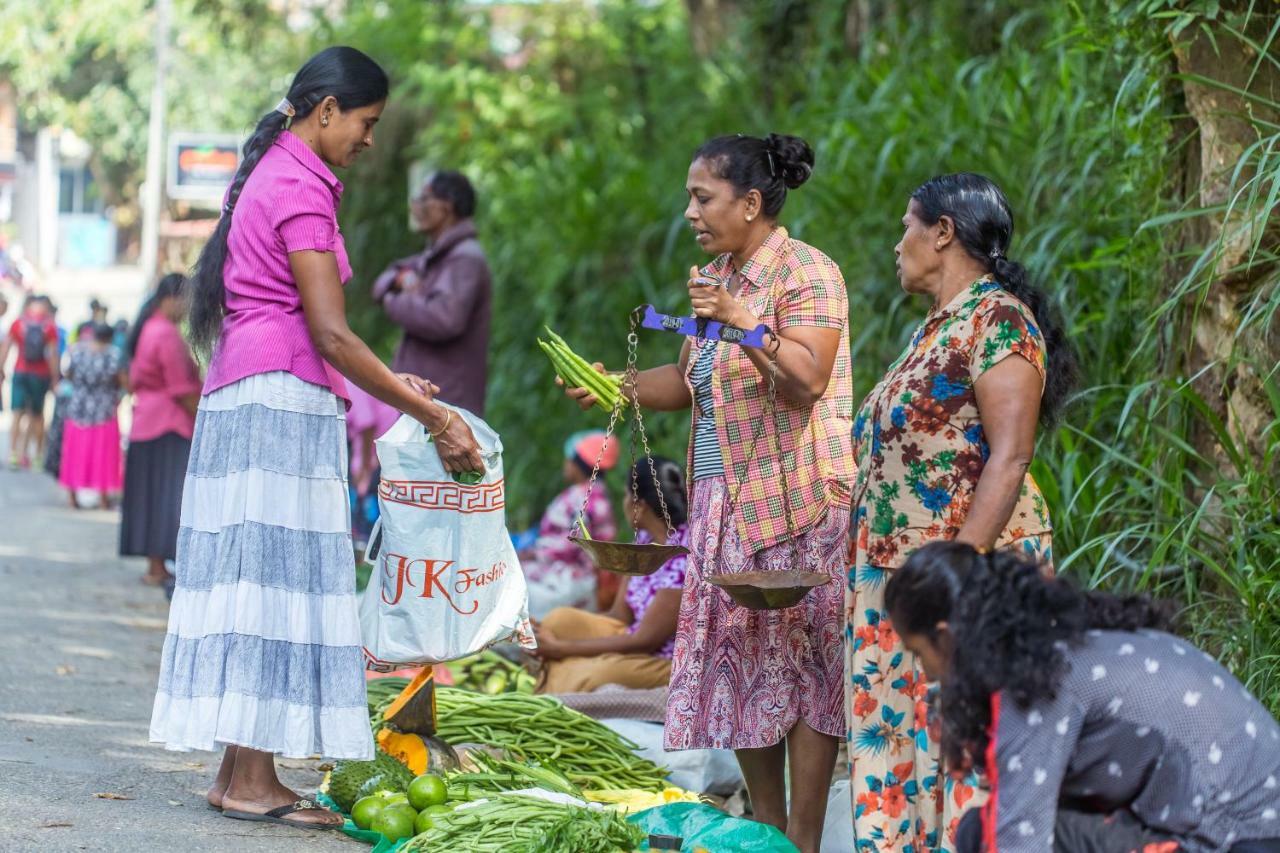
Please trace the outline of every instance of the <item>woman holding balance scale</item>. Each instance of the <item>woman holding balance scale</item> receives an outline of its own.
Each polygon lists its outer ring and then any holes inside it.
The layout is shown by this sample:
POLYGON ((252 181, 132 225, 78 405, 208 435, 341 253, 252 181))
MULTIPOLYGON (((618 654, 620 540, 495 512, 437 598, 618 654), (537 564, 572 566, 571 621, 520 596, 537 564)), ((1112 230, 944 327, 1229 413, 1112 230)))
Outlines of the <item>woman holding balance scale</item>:
MULTIPOLYGON (((812 174, 814 153, 801 138, 773 135, 764 139, 739 135, 714 138, 698 149, 688 172, 686 216, 702 249, 717 257, 708 267, 691 269, 688 289, 695 316, 745 329, 768 325, 764 349, 686 339, 677 362, 638 373, 636 393, 640 407, 668 411, 693 408, 689 463, 691 480, 690 558, 676 636, 665 732, 667 749, 734 748, 750 792, 756 819, 780 827, 802 851, 818 851, 831 773, 845 728, 842 703, 843 543, 847 533, 853 468, 850 444, 852 396, 845 285, 838 266, 818 250, 792 238, 777 222, 789 189, 799 188, 812 174), (793 608, 760 612, 739 606, 706 578, 727 573, 790 570, 822 573, 832 578, 793 608), (790 758, 791 808, 788 814, 783 772, 790 758), (776 360, 776 399, 770 402, 770 364, 776 360)), ((566 393, 588 409, 595 400, 585 388, 569 388, 566 393)))

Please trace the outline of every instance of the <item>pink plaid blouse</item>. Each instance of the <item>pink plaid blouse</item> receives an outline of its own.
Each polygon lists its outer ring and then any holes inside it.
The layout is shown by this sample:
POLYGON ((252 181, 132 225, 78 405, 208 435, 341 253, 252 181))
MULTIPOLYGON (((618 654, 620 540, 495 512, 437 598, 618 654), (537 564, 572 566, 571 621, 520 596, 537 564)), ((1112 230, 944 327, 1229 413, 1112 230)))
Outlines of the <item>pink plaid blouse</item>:
MULTIPOLYGON (((740 272, 743 282, 737 298, 759 319, 775 330, 804 326, 840 329, 840 342, 830 381, 821 399, 811 406, 796 404, 778 392, 774 418, 766 418, 767 382, 738 345, 712 347, 706 356, 716 358, 712 381, 715 420, 730 495, 737 495, 733 516, 741 540, 752 554, 810 530, 821 522, 830 506, 848 507, 855 471, 851 443, 853 397, 847 295, 839 266, 815 248, 790 238, 785 228, 777 227, 740 272), (794 530, 788 531, 786 504, 789 500, 794 530), (780 423, 780 456, 773 436, 779 432, 780 423)), ((732 256, 726 253, 702 269, 703 274, 726 283, 734 271, 732 256)), ((695 341, 688 364, 691 371, 702 347, 695 341)), ((694 470, 690 441, 689 470, 694 470)))
POLYGON ((309 337, 298 288, 289 265, 288 253, 308 250, 335 253, 341 282, 346 285, 352 273, 336 217, 344 185, 303 141, 286 129, 264 155, 247 180, 235 208, 228 239, 228 255, 223 271, 226 294, 226 316, 203 389, 205 395, 252 375, 282 370, 310 383, 330 388, 337 396, 347 399, 346 384, 341 375, 323 360, 309 337))

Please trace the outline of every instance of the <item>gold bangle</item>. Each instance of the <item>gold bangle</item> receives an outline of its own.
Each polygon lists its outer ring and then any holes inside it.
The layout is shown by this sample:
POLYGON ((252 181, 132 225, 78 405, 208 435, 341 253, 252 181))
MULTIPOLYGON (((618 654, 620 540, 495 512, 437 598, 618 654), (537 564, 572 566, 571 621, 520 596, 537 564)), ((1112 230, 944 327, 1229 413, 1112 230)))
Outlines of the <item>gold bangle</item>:
POLYGON ((446 409, 447 415, 445 423, 441 430, 435 433, 430 433, 431 437, 435 439, 442 435, 447 429, 450 424, 452 416, 452 409, 446 409))

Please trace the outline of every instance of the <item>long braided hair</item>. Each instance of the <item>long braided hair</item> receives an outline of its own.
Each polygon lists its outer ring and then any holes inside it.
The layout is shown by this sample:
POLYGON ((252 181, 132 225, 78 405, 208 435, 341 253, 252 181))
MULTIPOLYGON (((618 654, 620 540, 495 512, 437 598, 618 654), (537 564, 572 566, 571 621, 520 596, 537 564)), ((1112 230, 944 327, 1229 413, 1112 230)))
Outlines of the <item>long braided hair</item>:
POLYGON ((1053 424, 1077 381, 1079 371, 1076 355, 1053 302, 1045 292, 1031 283, 1027 270, 1007 256, 1014 229, 1013 215, 1006 196, 991 179, 974 173, 956 173, 931 178, 913 192, 911 198, 917 203, 919 217, 927 225, 935 225, 944 214, 952 219, 957 239, 969 255, 984 264, 997 283, 1029 308, 1043 336, 1047 353, 1046 380, 1041 402, 1040 419, 1045 426, 1053 424))

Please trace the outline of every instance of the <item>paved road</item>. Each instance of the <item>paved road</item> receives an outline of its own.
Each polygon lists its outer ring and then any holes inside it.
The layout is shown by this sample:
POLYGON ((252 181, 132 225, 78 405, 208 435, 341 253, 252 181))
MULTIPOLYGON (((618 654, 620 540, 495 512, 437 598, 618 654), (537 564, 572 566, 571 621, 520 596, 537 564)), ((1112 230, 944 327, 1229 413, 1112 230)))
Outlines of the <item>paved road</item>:
MULTIPOLYGON (((164 594, 139 582, 142 561, 123 561, 116 556, 117 514, 69 509, 62 493, 44 475, 0 471, 0 851, 252 851, 365 851, 364 846, 335 833, 321 833, 233 821, 210 811, 202 800, 220 757, 210 753, 174 753, 148 743, 148 725, 166 619, 164 594), (98 794, 117 794, 131 799, 104 799, 98 794)), ((285 782, 298 790, 312 790, 319 780, 318 760, 283 762, 285 782)), ((7 460, 8 436, 0 432, 7 460)))

